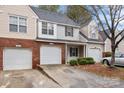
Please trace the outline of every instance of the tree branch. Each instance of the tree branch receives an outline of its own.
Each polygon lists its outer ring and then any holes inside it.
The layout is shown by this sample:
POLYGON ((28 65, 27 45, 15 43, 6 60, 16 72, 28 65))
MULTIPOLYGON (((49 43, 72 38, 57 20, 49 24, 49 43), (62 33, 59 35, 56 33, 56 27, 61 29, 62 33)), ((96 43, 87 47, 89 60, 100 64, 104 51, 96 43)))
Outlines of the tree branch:
POLYGON ((95 7, 96 6, 92 6, 93 11, 94 10, 96 18, 97 18, 104 32, 109 39, 111 39, 111 38, 108 34, 104 28, 103 24, 101 20, 95 7))
POLYGON ((108 29, 111 30, 111 29, 106 16, 104 12, 100 6, 97 7, 101 10, 101 11, 105 19, 108 29))
POLYGON ((122 38, 116 42, 115 47, 116 48, 117 48, 119 43, 124 39, 124 36, 122 36, 122 38))
POLYGON ((115 41, 117 39, 119 35, 121 35, 124 31, 124 29, 118 33, 115 37, 115 41))
POLYGON ((115 31, 117 27, 119 23, 118 19, 119 21, 122 9, 122 6, 120 6, 118 17, 116 22, 117 22, 115 25, 114 29, 115 31))

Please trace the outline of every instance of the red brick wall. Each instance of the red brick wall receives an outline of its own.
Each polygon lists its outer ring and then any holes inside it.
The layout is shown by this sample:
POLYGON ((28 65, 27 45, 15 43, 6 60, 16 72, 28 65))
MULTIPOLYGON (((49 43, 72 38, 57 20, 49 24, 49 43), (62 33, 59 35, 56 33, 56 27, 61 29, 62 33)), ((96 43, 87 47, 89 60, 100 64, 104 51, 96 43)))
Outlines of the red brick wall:
MULTIPOLYGON (((49 45, 49 43, 41 42, 37 42, 32 40, 20 39, 5 38, 0 38, 0 68, 2 71, 3 67, 3 51, 5 47, 12 48, 12 47, 16 47, 16 45, 21 45, 21 48, 28 48, 32 49, 32 68, 36 68, 38 63, 39 65, 40 63, 40 47, 43 45, 49 45)), ((62 55, 61 53, 62 57, 62 64, 66 63, 65 62, 65 44, 54 43, 54 46, 57 46, 61 48, 62 50, 62 55)))
POLYGON ((0 69, 3 69, 3 52, 4 48, 8 47, 9 48, 13 48, 17 46, 15 45, 21 45, 21 48, 28 48, 32 49, 32 68, 36 68, 36 66, 39 62, 39 49, 36 42, 35 42, 31 40, 18 39, 4 38, 0 38, 0 69))

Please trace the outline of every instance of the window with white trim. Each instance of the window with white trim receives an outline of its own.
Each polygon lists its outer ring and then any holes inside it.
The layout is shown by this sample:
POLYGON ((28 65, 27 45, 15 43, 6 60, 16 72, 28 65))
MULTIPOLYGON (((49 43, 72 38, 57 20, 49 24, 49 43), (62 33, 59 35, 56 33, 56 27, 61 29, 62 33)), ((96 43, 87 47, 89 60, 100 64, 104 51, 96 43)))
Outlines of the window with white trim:
POLYGON ((78 57, 78 48, 72 47, 70 47, 70 57, 78 57))
POLYGON ((73 37, 73 27, 69 26, 66 26, 65 29, 65 36, 69 36, 73 37))
POLYGON ((91 38, 96 39, 96 33, 94 32, 91 33, 91 38))
POLYGON ((42 22, 42 34, 50 35, 54 35, 54 24, 45 22, 42 22))
POLYGON ((9 19, 10 19, 9 24, 9 31, 12 32, 19 32, 26 33, 27 31, 27 19, 23 17, 17 16, 10 16, 9 19))
POLYGON ((90 30, 91 36, 92 39, 96 39, 97 37, 96 30, 97 32, 97 27, 95 26, 90 26, 90 30))

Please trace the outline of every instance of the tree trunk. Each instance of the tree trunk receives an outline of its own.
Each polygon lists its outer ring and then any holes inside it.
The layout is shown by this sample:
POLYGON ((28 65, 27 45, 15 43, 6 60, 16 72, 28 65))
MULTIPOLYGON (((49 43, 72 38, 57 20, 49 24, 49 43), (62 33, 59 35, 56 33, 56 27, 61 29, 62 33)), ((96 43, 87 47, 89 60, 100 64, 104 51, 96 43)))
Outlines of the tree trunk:
POLYGON ((115 50, 112 50, 112 55, 111 60, 110 67, 114 67, 115 59, 115 50))
POLYGON ((114 67, 115 59, 115 44, 114 33, 112 34, 113 38, 111 41, 111 52, 112 50, 111 60, 110 67, 114 68, 112 67, 114 67))

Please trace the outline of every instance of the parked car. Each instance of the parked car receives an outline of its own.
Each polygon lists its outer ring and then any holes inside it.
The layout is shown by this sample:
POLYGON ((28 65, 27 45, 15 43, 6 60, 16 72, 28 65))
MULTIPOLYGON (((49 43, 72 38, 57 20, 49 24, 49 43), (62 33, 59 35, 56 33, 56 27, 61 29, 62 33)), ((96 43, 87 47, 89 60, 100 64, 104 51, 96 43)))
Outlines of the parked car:
MULTIPOLYGON (((124 66, 124 54, 119 54, 121 55, 116 55, 115 58, 115 64, 114 65, 120 66, 124 66)), ((110 65, 111 59, 111 57, 104 57, 101 62, 104 64, 110 65)))

